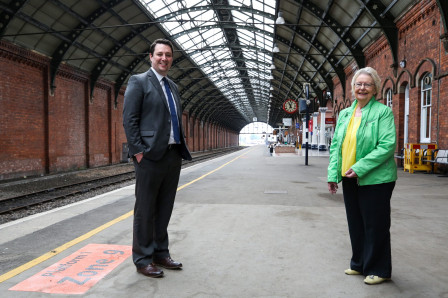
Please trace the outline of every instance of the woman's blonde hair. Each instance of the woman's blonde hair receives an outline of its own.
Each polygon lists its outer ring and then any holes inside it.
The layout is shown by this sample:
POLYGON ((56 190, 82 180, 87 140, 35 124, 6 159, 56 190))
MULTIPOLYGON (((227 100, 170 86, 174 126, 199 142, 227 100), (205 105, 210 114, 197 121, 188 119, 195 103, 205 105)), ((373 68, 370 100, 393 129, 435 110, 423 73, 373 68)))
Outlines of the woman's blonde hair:
POLYGON ((360 69, 356 71, 352 79, 351 85, 352 89, 352 94, 355 98, 355 92, 354 94, 355 88, 355 83, 358 76, 362 74, 366 74, 370 76, 373 80, 374 81, 375 89, 374 95, 376 95, 380 93, 381 87, 381 80, 376 70, 371 67, 366 67, 360 69))

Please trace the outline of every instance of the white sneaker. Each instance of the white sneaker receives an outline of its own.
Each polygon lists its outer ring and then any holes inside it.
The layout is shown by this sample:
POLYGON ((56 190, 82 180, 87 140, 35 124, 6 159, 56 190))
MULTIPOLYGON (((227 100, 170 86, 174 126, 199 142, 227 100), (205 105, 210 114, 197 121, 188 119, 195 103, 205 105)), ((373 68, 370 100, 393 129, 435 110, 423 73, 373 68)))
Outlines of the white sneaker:
POLYGON ((350 275, 361 275, 361 273, 355 270, 353 270, 349 268, 350 269, 346 269, 345 272, 344 270, 345 274, 350 275))
POLYGON ((391 280, 391 278, 383 278, 378 276, 372 275, 368 275, 364 280, 365 283, 370 285, 379 284, 389 280, 391 280))

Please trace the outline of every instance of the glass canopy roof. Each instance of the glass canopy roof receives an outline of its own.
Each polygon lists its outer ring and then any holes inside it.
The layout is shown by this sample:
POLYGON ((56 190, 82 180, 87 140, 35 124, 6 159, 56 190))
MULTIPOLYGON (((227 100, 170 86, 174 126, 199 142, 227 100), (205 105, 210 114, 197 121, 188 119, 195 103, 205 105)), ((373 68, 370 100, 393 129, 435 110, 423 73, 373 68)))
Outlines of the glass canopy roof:
POLYGON ((269 119, 269 111, 265 109, 269 104, 271 85, 271 73, 275 7, 263 1, 253 0, 188 0, 188 7, 186 1, 172 0, 140 0, 146 8, 171 36, 171 37, 198 66, 237 109, 245 117, 251 116, 255 117, 262 111, 253 109, 264 107, 264 111, 269 119), (231 15, 227 14, 231 10, 231 15))
MULTIPOLYGON (((101 0, 3 1, 1 5, 0 39, 40 53, 50 60, 49 83, 52 93, 57 86, 57 77, 65 64, 80 70, 88 78, 91 99, 103 80, 113 85, 116 107, 130 75, 147 71, 149 64, 147 57, 150 43, 157 38, 167 37, 175 43, 175 61, 170 76, 177 82, 182 99, 182 109, 190 119, 217 124, 237 132, 248 123, 259 121, 275 126, 282 123, 282 117, 293 117, 300 122, 301 113, 288 114, 282 107, 287 99, 299 100, 304 97, 304 85, 309 86, 313 112, 331 102, 337 105, 334 111, 339 111, 350 102, 350 88, 348 80, 352 71, 367 66, 368 57, 374 54, 371 46, 378 41, 390 48, 386 58, 396 77, 403 54, 398 51, 401 41, 396 23, 409 8, 422 2, 414 0, 375 0, 363 1, 341 0, 141 0, 101 0)), ((420 5, 437 7, 446 15, 442 1, 420 5)))

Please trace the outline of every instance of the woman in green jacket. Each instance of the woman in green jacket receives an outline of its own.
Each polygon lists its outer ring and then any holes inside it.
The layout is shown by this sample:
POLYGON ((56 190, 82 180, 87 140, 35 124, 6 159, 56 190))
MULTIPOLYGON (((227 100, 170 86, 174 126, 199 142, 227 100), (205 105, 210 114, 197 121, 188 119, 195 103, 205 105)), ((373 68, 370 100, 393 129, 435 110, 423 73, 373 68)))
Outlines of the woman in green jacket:
POLYGON ((365 275, 364 283, 369 284, 378 284, 390 279, 392 270, 391 257, 390 228, 390 201, 397 177, 397 170, 394 158, 394 153, 396 146, 396 134, 393 113, 391 109, 375 99, 375 95, 379 93, 381 81, 376 71, 370 67, 359 69, 354 75, 351 84, 355 99, 352 105, 340 112, 330 150, 330 159, 328 169, 328 189, 333 195, 338 190, 338 183, 342 181, 342 187, 352 249, 352 256, 349 269, 344 272, 349 275, 365 275))

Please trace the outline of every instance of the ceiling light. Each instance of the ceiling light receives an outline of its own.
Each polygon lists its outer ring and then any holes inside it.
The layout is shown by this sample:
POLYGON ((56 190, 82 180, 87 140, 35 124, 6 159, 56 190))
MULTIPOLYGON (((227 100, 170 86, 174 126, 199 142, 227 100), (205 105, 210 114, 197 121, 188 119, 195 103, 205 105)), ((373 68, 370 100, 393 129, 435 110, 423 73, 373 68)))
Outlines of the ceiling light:
POLYGON ((278 17, 276 21, 276 24, 279 25, 285 24, 285 21, 282 15, 283 15, 282 12, 279 12, 278 17))
POLYGON ((274 90, 274 87, 272 86, 271 85, 270 90, 274 90))
POLYGON ((279 47, 278 49, 277 43, 274 43, 274 48, 273 46, 272 52, 276 53, 280 52, 279 47))
POLYGON ((274 70, 276 68, 273 62, 270 67, 271 70, 274 70))
POLYGON ((269 78, 271 80, 275 79, 274 78, 272 74, 271 74, 269 78))

